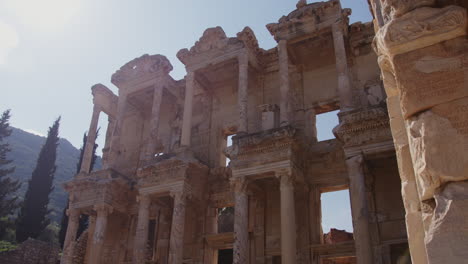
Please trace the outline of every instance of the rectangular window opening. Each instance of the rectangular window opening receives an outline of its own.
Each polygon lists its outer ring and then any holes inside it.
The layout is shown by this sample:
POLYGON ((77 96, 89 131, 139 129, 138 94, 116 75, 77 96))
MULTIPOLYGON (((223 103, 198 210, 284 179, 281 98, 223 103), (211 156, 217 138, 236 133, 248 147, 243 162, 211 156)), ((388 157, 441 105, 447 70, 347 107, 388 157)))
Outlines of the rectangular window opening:
POLYGON ((228 134, 230 135, 226 135, 223 142, 224 142, 223 145, 224 146, 223 151, 221 154, 221 166, 228 166, 230 162, 230 160, 224 153, 224 149, 228 147, 232 146, 232 137, 236 136, 234 135, 236 134, 228 134))
POLYGON ((234 230, 234 207, 224 207, 222 208, 218 208, 217 211, 217 225, 218 233, 222 233, 233 232, 234 230))
POLYGON ((335 111, 325 112, 327 113, 318 114, 316 117, 317 142, 328 140, 336 138, 335 137, 332 131, 339 123, 338 117, 337 115, 339 111, 340 110, 333 110, 335 111))
POLYGON ((349 190, 340 188, 339 190, 328 191, 321 194, 321 211, 322 219, 321 219, 323 234, 323 244, 334 244, 341 243, 353 240, 353 230, 351 210, 349 192, 349 190))

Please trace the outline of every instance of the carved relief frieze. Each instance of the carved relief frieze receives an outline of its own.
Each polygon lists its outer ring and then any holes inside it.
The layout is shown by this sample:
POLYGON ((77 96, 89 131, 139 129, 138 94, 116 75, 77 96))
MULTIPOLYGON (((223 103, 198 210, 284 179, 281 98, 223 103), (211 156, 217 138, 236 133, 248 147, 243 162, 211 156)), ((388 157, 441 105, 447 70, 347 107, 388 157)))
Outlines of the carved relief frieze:
POLYGON ((346 112, 340 114, 340 124, 332 130, 339 140, 343 142, 344 147, 358 146, 373 143, 377 143, 383 141, 387 141, 392 139, 389 124, 388 114, 385 107, 371 107, 373 108, 360 109, 356 111, 346 112))
POLYGON ((439 42, 465 35, 466 33, 467 14, 464 8, 456 6, 448 6, 444 8, 430 8, 426 7, 417 9, 398 18, 391 21, 380 29, 377 33, 375 38, 377 46, 378 52, 394 56, 396 55, 432 45, 439 42))
POLYGON ((188 166, 188 164, 180 160, 174 159, 163 161, 154 165, 148 166, 144 168, 140 168, 137 172, 137 184, 140 186, 156 185, 164 183, 173 181, 182 180, 185 178, 185 172, 188 166))

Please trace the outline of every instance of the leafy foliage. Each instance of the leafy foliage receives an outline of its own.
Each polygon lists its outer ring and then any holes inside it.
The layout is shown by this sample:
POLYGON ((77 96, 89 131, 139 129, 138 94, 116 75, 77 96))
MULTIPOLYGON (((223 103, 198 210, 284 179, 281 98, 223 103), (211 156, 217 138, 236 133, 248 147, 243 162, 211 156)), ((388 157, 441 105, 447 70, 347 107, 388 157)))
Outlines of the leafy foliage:
POLYGON ((11 135, 12 131, 9 125, 10 114, 10 110, 6 110, 0 118, 0 238, 4 237, 7 231, 7 229, 11 227, 11 220, 9 218, 19 206, 16 193, 21 186, 20 182, 8 176, 14 172, 15 168, 10 166, 12 160, 7 159, 7 155, 11 150, 11 149, 8 143, 4 143, 5 138, 11 135))

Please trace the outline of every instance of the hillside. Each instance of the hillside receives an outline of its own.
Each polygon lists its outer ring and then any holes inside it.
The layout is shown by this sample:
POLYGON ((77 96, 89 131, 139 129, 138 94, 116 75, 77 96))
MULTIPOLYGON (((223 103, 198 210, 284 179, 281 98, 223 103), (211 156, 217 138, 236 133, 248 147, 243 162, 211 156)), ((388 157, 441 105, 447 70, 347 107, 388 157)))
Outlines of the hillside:
MULTIPOLYGON (((13 132, 5 141, 9 143, 12 150, 7 157, 13 160, 12 164, 16 167, 15 172, 10 176, 16 179, 20 179, 23 184, 19 192, 19 196, 24 197, 27 187, 28 181, 36 164, 37 159, 41 148, 45 141, 45 137, 43 137, 29 133, 17 128, 12 128, 13 132)), ((59 223, 62 215, 62 211, 66 204, 67 199, 67 195, 62 187, 62 183, 66 182, 72 178, 76 172, 76 166, 79 156, 79 149, 75 148, 67 139, 60 138, 59 142, 56 165, 57 167, 54 180, 54 189, 50 197, 49 207, 52 211, 50 216, 52 221, 59 223)), ((95 168, 101 168, 101 159, 98 157, 95 168)))

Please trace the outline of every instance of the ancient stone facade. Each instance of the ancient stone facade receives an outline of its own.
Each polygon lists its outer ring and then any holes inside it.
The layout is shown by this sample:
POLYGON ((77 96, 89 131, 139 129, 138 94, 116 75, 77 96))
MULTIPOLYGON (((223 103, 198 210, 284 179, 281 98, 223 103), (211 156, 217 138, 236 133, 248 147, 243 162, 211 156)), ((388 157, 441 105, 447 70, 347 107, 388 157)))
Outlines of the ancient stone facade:
POLYGON ((112 75, 112 83, 118 87, 118 96, 101 83, 92 87, 94 107, 81 172, 64 186, 70 194, 69 221, 62 263, 76 263, 77 258, 86 263, 183 263, 214 264, 226 250, 232 250, 233 264, 343 263, 376 264, 402 263, 408 254, 408 241, 414 263, 437 263, 446 254, 454 254, 454 263, 462 263, 466 259, 466 211, 467 140, 466 135, 466 77, 466 10, 459 6, 432 6, 434 1, 369 1, 376 18, 374 23, 348 23, 351 10, 342 8, 339 0, 308 4, 302 0, 290 14, 266 26, 279 45, 269 51, 260 48, 252 30, 247 27, 234 37, 228 37, 221 27, 209 28, 191 48, 179 50, 177 56, 187 69, 185 79, 175 80, 169 75, 173 67, 164 55, 144 55, 129 62, 112 75), (321 193, 349 189, 354 232, 352 240, 326 244, 321 226, 321 193), (103 155, 103 170, 90 172, 90 162, 100 113, 106 113, 109 119, 103 155), (317 141, 316 115, 339 109, 339 125, 332 130, 338 139, 317 141), (233 233, 227 228, 218 229, 220 212, 234 206, 233 233), (78 218, 83 214, 91 215, 86 239, 76 237, 78 218), (232 146, 227 143, 232 135, 232 146))

